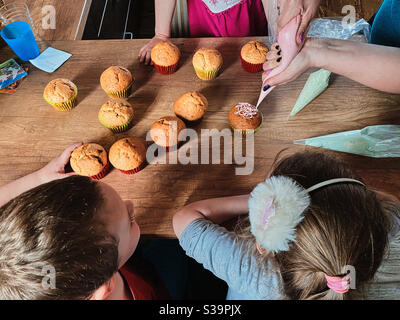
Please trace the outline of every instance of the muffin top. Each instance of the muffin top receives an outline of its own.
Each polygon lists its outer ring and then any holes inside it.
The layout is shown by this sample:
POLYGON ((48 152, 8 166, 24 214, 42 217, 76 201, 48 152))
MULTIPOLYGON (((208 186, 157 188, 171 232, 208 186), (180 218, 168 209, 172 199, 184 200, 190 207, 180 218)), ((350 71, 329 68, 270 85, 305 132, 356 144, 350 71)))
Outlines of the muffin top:
POLYGON ((117 127, 129 123, 132 119, 134 115, 134 110, 132 106, 128 102, 124 101, 117 101, 111 100, 104 104, 100 109, 98 116, 100 121, 106 125, 112 127, 117 127))
POLYGON ((151 52, 151 58, 154 63, 161 66, 170 66, 174 65, 179 62, 180 56, 180 51, 178 47, 171 43, 165 41, 161 41, 163 42, 159 42, 156 46, 154 46, 151 52))
POLYGON ((191 121, 195 121, 203 117, 208 107, 208 102, 206 98, 202 94, 198 92, 187 92, 177 99, 174 105, 174 110, 175 114, 187 120, 191 121))
POLYGON ((243 130, 254 130, 260 126, 262 122, 262 113, 258 111, 258 110, 255 106, 245 103, 241 103, 231 109, 228 116, 229 121, 231 125, 234 129, 243 130))
POLYGON ((200 48, 202 49, 197 50, 193 57, 193 66, 198 69, 206 71, 213 71, 221 67, 223 63, 223 59, 222 56, 218 50, 214 49, 204 48, 200 48))
POLYGON ((111 66, 103 72, 100 79, 101 87, 105 90, 111 92, 115 92, 127 89, 131 85, 133 81, 133 77, 131 72, 127 69, 123 67, 117 66, 111 66))
POLYGON ((260 64, 265 62, 266 60, 266 56, 268 52, 268 50, 267 46, 260 42, 256 41, 250 41, 242 47, 241 51, 241 55, 244 60, 250 63, 255 64, 260 64))
POLYGON ((71 155, 70 159, 70 163, 73 171, 80 175, 92 177, 100 173, 106 165, 108 163, 107 154, 104 148, 97 144, 91 143, 89 144, 85 144, 74 150, 71 155))
POLYGON ((167 116, 159 119, 151 125, 150 133, 151 137, 156 144, 163 147, 170 147, 178 145, 178 140, 179 134, 182 130, 187 129, 185 123, 180 119, 174 116, 167 116))
POLYGON ((45 99, 53 103, 64 103, 72 99, 75 95, 77 91, 76 85, 71 81, 67 79, 56 79, 49 82, 45 88, 44 95, 45 99))
POLYGON ((132 170, 137 168, 145 162, 146 158, 146 147, 144 143, 141 139, 133 137, 127 137, 129 138, 124 138, 114 143, 111 148, 109 152, 109 158, 112 165, 119 170, 128 171, 132 170))

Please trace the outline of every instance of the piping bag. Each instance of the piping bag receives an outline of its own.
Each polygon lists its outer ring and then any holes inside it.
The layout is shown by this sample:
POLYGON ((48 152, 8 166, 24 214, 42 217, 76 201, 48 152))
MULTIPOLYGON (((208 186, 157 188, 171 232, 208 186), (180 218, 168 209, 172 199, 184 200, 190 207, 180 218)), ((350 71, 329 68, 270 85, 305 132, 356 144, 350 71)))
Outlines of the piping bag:
POLYGON ((374 126, 368 126, 361 130, 356 130, 343 132, 307 139, 294 141, 294 144, 300 145, 304 145, 322 148, 376 158, 400 157, 400 125, 378 125, 374 126))
POLYGON ((277 68, 273 69, 269 75, 264 79, 259 98, 257 105, 257 109, 261 103, 265 98, 275 87, 271 87, 264 91, 265 84, 267 80, 285 70, 296 56, 301 49, 301 45, 298 45, 296 41, 296 36, 299 26, 301 22, 301 15, 299 15, 292 19, 279 33, 277 37, 278 42, 281 50, 282 50, 282 63, 277 68))

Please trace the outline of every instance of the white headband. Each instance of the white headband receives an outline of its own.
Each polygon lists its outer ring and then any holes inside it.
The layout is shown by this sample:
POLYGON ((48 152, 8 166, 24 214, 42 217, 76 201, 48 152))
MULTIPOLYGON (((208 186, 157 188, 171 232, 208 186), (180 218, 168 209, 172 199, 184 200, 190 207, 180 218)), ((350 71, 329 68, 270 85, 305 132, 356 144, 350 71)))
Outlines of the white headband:
POLYGON ((304 218, 303 214, 310 204, 310 198, 309 193, 323 187, 339 183, 356 183, 365 186, 362 182, 353 179, 343 178, 333 179, 319 183, 307 189, 305 189, 292 179, 284 176, 273 176, 257 186, 252 192, 249 201, 249 215, 252 233, 255 237, 257 241, 262 247, 270 252, 288 251, 290 242, 296 241, 296 227, 304 218))

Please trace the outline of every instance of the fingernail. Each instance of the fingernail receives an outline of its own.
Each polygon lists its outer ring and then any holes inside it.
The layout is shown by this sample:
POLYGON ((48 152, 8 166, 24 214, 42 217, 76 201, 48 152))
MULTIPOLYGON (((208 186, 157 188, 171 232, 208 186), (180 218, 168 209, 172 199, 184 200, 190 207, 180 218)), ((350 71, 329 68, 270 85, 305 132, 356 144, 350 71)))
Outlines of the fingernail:
POLYGON ((263 90, 264 92, 268 90, 270 87, 270 85, 265 85, 267 86, 264 86, 263 90))
POLYGON ((272 71, 272 69, 267 70, 265 73, 267 77, 272 71))
POLYGON ((278 58, 277 60, 278 64, 280 61, 281 63, 282 57, 278 58))
POLYGON ((281 55, 281 50, 276 54, 279 56, 281 55))
POLYGON ((299 42, 302 43, 303 41, 303 33, 299 35, 299 42))

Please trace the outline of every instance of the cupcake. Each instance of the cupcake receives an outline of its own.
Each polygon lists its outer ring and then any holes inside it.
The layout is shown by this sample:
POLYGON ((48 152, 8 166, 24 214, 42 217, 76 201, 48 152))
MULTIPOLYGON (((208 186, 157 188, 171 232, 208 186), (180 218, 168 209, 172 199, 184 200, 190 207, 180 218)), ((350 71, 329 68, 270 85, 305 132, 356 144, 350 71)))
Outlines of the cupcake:
POLYGON ((132 137, 128 137, 120 140, 114 143, 111 148, 109 152, 109 158, 112 165, 123 173, 126 174, 131 175, 136 173, 143 169, 146 163, 146 147, 144 143, 141 139, 132 137))
POLYGON ((229 122, 231 126, 234 130, 242 130, 242 134, 245 135, 247 130, 254 130, 254 132, 258 131, 262 125, 263 121, 263 116, 261 112, 253 105, 246 103, 240 103, 231 109, 228 116, 229 122))
POLYGON ((167 116, 159 119, 151 125, 150 133, 151 137, 156 144, 169 150, 169 148, 176 147, 178 144, 178 140, 179 134, 182 130, 187 129, 185 123, 180 119, 176 117, 172 116, 167 116))
POLYGON ((71 155, 70 159, 70 163, 71 167, 76 174, 83 176, 87 176, 99 180, 103 178, 107 175, 110 170, 110 167, 107 156, 107 153, 103 147, 97 144, 91 143, 89 144, 85 144, 74 150, 71 155))
POLYGON ((101 85, 102 89, 106 92, 109 97, 114 99, 123 98, 127 98, 130 96, 133 83, 133 77, 131 72, 127 69, 123 67, 117 66, 112 66, 105 70, 102 74, 100 80, 101 85))
POLYGON ((180 57, 181 55, 180 51, 177 46, 169 42, 163 41, 154 46, 151 52, 151 59, 157 71, 162 74, 171 74, 175 72, 178 66, 180 57))
POLYGON ((205 48, 202 48, 197 51, 193 57, 193 65, 197 75, 200 79, 205 80, 211 80, 215 79, 218 75, 223 63, 223 59, 222 56, 218 50, 205 48))
POLYGON ((68 111, 72 110, 75 106, 78 92, 77 86, 71 81, 66 79, 56 79, 49 82, 45 88, 43 96, 45 100, 57 110, 60 111, 68 111))
POLYGON ((104 104, 100 109, 98 114, 98 118, 101 124, 115 133, 120 133, 126 131, 129 127, 131 123, 134 116, 134 110, 132 106, 128 102, 124 101, 117 101, 111 100, 104 104))
POLYGON ((202 94, 198 92, 187 92, 178 98, 174 104, 174 111, 176 115, 185 121, 191 122, 200 120, 204 115, 208 107, 208 102, 206 98, 202 94))
POLYGON ((250 41, 242 47, 241 52, 241 57, 242 65, 245 70, 249 72, 255 73, 260 71, 263 69, 263 65, 266 61, 266 56, 268 52, 267 46, 260 42, 256 41, 250 41))

